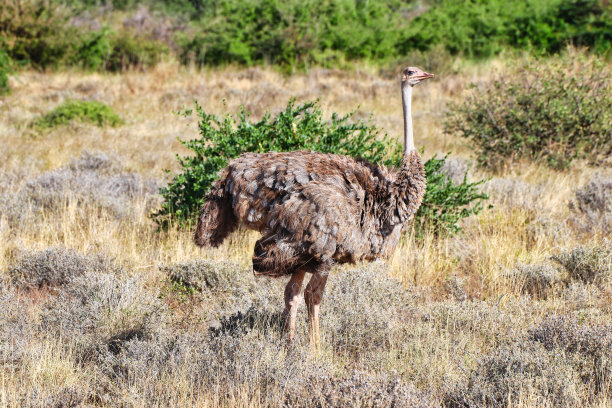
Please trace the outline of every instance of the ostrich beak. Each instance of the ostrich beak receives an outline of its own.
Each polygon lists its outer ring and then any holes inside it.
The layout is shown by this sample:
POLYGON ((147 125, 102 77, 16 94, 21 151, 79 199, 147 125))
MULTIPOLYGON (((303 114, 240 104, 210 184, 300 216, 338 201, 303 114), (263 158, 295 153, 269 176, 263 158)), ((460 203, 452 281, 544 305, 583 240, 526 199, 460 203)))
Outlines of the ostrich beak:
POLYGON ((417 78, 420 80, 424 80, 429 79, 434 77, 434 74, 426 73, 428 72, 424 72, 417 78))

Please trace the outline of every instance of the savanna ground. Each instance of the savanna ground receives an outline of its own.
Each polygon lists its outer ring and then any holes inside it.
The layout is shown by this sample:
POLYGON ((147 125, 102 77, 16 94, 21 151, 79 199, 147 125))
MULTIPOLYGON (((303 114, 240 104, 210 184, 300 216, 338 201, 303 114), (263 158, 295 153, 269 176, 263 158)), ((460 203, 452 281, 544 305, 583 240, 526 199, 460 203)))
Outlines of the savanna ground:
POLYGON ((463 232, 447 237, 406 235, 391 262, 342 267, 332 272, 322 307, 323 354, 317 358, 310 355, 304 308, 300 309, 297 347, 287 351, 280 331, 284 280, 256 279, 250 271, 251 252, 258 234, 240 230, 218 249, 197 249, 188 230, 173 228, 160 232, 148 214, 161 203, 156 190, 170 179, 163 169, 178 170, 175 155, 187 152, 177 140, 198 137, 196 121, 172 113, 197 99, 207 113, 237 112, 241 104, 255 116, 281 110, 292 96, 299 101, 319 99, 324 112, 356 112, 356 118, 368 118, 389 135, 402 135, 399 85, 395 74, 382 75, 373 69, 345 71, 313 69, 308 73, 285 76, 271 69, 218 68, 200 71, 165 62, 145 72, 129 71, 119 74, 23 71, 11 79, 11 93, 0 101, 0 265, 3 281, 0 293, 0 406, 483 406, 612 406, 612 241, 605 239, 611 228, 612 168, 574 162, 568 170, 553 170, 543 164, 530 162, 510 163, 494 175, 476 167, 467 141, 442 132, 442 121, 449 102, 459 100, 468 84, 485 80, 507 63, 500 59, 462 67, 458 74, 437 77, 414 90, 415 143, 425 147, 425 157, 453 151, 445 170, 450 177, 493 178, 484 185, 493 207, 462 221, 463 232), (32 126, 33 120, 68 99, 103 101, 126 121, 122 126, 102 128, 77 122, 45 131, 32 126))

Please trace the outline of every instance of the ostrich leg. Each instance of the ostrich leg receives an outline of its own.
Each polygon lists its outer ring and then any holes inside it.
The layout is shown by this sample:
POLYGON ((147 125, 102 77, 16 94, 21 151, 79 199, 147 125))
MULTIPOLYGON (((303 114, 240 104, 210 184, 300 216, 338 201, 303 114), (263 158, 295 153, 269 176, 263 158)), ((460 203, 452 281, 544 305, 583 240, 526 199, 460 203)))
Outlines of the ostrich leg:
POLYGON ((316 269, 307 286, 305 292, 305 301, 308 309, 309 335, 311 347, 318 354, 321 350, 321 344, 319 326, 319 308, 323 295, 327 279, 328 273, 327 269, 316 269))
POLYGON ((284 317, 285 319, 284 328, 287 335, 287 340, 288 344, 292 344, 295 336, 295 330, 297 310, 301 297, 301 290, 306 271, 300 269, 293 274, 285 289, 285 308, 284 317))

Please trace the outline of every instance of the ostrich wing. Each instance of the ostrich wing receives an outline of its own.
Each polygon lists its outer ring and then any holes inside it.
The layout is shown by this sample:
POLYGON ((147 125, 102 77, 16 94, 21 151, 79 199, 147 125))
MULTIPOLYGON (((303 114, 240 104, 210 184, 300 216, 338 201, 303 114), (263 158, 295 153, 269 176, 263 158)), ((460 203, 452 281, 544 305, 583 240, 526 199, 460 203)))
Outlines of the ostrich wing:
POLYGON ((374 201, 381 199, 380 193, 387 190, 389 175, 384 167, 380 168, 364 161, 345 156, 300 151, 284 153, 245 154, 231 162, 222 177, 226 190, 231 196, 235 216, 248 227, 262 232, 266 241, 282 239, 284 246, 290 245, 296 253, 309 254, 320 260, 332 259, 343 262, 351 262, 368 257, 367 252, 377 238, 378 223, 374 201))
POLYGON ((302 187, 299 192, 289 195, 287 199, 275 206, 270 214, 270 228, 275 231, 284 231, 283 235, 290 234, 293 240, 300 242, 303 251, 322 261, 326 261, 335 258, 345 258, 349 253, 358 252, 363 252, 363 243, 361 237, 360 215, 363 210, 364 190, 349 190, 349 186, 344 181, 327 179, 313 181, 302 187))

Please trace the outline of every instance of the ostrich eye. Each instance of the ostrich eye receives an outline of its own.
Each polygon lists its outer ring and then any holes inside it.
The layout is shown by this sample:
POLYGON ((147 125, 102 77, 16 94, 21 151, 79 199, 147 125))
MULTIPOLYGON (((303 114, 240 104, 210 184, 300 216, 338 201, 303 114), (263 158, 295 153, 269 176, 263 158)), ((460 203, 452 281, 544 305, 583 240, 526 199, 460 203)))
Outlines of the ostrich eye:
POLYGON ((410 70, 409 72, 408 70, 408 75, 414 75, 415 73, 415 71, 410 70))

